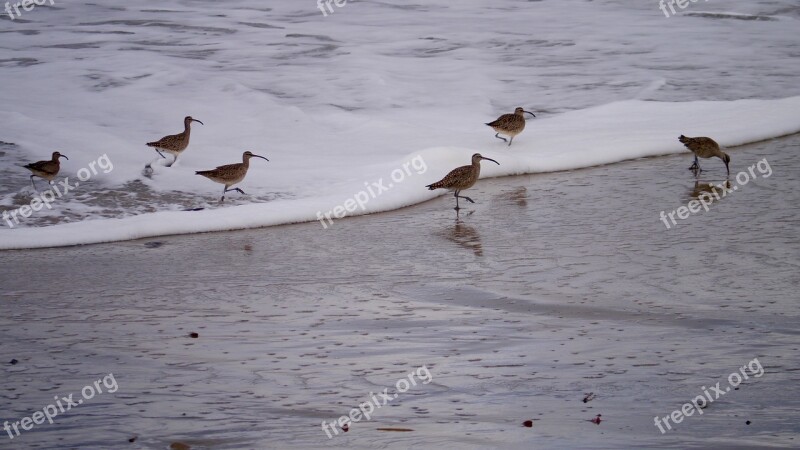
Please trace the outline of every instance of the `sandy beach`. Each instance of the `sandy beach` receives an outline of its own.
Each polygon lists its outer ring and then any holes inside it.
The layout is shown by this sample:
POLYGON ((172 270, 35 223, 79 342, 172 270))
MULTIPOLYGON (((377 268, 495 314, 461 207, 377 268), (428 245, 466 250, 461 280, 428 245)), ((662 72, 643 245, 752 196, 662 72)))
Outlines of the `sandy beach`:
POLYGON ((0 436, 0 448, 163 449, 178 441, 197 449, 330 448, 794 448, 798 447, 800 351, 797 305, 800 205, 799 135, 733 148, 731 178, 766 158, 772 174, 760 173, 724 198, 667 228, 659 217, 689 203, 703 185, 725 181, 724 165, 718 160, 705 161, 698 185, 689 170, 691 154, 649 158, 582 170, 484 180, 466 194, 476 201, 456 215, 450 195, 392 212, 336 221, 326 230, 317 222, 244 231, 180 236, 80 247, 4 252, 0 309, 0 362, 3 420, 16 421, 81 388, 112 373, 119 389, 96 397, 12 439, 0 436), (430 381, 412 386, 372 414, 329 438, 320 423, 333 421, 422 367, 429 369, 430 381), (669 415, 714 385, 729 386, 729 376, 756 358, 763 369, 762 377, 754 375, 662 434, 653 419, 669 415))

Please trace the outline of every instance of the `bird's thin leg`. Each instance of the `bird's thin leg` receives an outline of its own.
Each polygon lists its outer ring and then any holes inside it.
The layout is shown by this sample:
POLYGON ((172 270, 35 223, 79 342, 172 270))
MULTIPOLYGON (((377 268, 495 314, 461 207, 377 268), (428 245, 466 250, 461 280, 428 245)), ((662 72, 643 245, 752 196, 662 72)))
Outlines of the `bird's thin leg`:
POLYGON ((461 198, 462 198, 470 202, 471 203, 475 203, 471 198, 464 196, 457 195, 460 193, 460 190, 456 190, 454 194, 456 198, 457 202, 457 208, 455 209, 459 209, 458 206, 458 199, 461 198))
POLYGON ((233 188, 229 189, 226 189, 225 192, 232 191, 236 191, 240 193, 240 194, 247 195, 244 191, 239 188, 233 188))
POLYGON ((162 154, 160 150, 156 149, 154 150, 164 159, 166 159, 166 157, 162 154))
POLYGON ((454 195, 456 199, 456 204, 457 202, 455 209, 457 212, 460 209, 458 199, 459 199, 458 192, 460 192, 456 190, 454 193, 454 195))
POLYGON ((33 186, 34 190, 38 192, 38 190, 35 185, 34 178, 35 175, 31 175, 30 178, 31 182, 33 186))
POLYGON ((224 202, 225 194, 228 190, 228 186, 226 185, 223 190, 222 196, 220 200, 220 203, 222 203, 224 202))
POLYGON ((495 137, 504 141, 504 142, 508 142, 508 140, 506 138, 499 136, 499 131, 495 136, 495 137))
POLYGON ((510 147, 514 137, 512 135, 510 142, 509 140, 508 146, 510 147))
POLYGON ((471 198, 464 196, 459 196, 459 197, 464 199, 474 204, 475 203, 471 198))
POLYGON ((689 170, 693 170, 696 171, 699 167, 699 163, 697 155, 695 155, 694 162, 692 166, 690 166, 689 170))
POLYGON ((167 165, 166 167, 171 167, 176 163, 178 158, 178 154, 176 153, 172 162, 167 165))

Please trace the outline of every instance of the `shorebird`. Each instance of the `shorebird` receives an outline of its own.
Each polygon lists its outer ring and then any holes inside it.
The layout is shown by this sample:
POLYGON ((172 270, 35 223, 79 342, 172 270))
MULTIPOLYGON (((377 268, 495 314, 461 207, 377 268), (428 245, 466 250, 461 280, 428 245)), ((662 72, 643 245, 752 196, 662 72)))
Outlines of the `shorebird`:
POLYGON ((729 155, 721 151, 718 143, 708 137, 688 137, 681 135, 678 140, 695 154, 694 163, 689 169, 697 173, 702 171, 699 165, 698 157, 704 158, 719 157, 725 164, 728 175, 730 175, 729 164, 731 159, 729 155))
POLYGON ((249 160, 254 157, 269 160, 262 156, 256 155, 249 151, 243 152, 243 162, 220 166, 212 170, 200 171, 195 172, 197 175, 201 175, 215 182, 226 185, 225 186, 220 202, 224 202, 225 194, 229 191, 237 191, 245 196, 247 194, 239 188, 228 189, 233 185, 240 183, 246 176, 249 166, 249 160))
POLYGON ((146 145, 155 149, 161 157, 166 159, 162 152, 163 151, 172 154, 174 157, 173 161, 166 167, 170 167, 176 162, 179 155, 188 147, 190 139, 191 127, 191 122, 197 122, 204 125, 200 120, 193 119, 190 115, 184 118, 184 131, 179 134, 166 136, 157 141, 148 143, 146 145))
POLYGON ((60 157, 63 157, 68 160, 69 158, 65 155, 61 154, 57 151, 53 152, 51 160, 45 160, 32 163, 23 166, 33 173, 30 177, 34 190, 38 190, 35 185, 33 177, 39 177, 47 180, 51 185, 53 184, 52 180, 56 177, 60 170, 60 157))
POLYGON ((471 198, 463 196, 459 196, 460 191, 471 188, 477 181, 480 174, 480 160, 488 160, 494 162, 499 165, 497 161, 484 157, 478 153, 472 155, 472 165, 458 167, 450 172, 441 180, 426 187, 430 190, 441 189, 446 189, 454 191, 457 204, 455 209, 457 212, 460 208, 458 202, 458 198, 463 198, 471 203, 475 203, 471 198))
POLYGON ((508 142, 509 147, 513 141, 514 137, 522 132, 527 124, 524 115, 526 113, 530 114, 534 117, 536 117, 533 113, 526 111, 521 107, 516 107, 514 114, 504 114, 494 121, 486 124, 491 127, 497 132, 495 136, 497 138, 508 142), (501 133, 511 137, 510 141, 500 136, 501 133))

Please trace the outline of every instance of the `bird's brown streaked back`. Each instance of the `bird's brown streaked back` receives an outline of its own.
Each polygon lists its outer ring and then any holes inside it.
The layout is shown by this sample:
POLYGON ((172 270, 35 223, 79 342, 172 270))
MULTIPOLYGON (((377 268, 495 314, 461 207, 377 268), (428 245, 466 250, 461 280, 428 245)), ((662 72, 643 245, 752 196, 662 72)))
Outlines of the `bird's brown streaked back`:
POLYGON ((270 161, 265 157, 254 154, 249 151, 245 151, 242 157, 244 162, 240 163, 231 164, 220 166, 214 169, 202 171, 197 171, 196 174, 203 176, 215 182, 225 185, 222 197, 220 201, 224 201, 225 193, 231 190, 236 190, 242 194, 246 194, 241 189, 237 188, 233 189, 228 189, 232 186, 241 182, 245 177, 248 171, 250 159, 255 157, 270 161))
POLYGON ((164 158, 162 151, 170 153, 174 156, 174 160, 169 165, 171 166, 176 161, 178 157, 189 145, 191 133, 191 122, 197 122, 203 125, 202 121, 195 119, 188 115, 184 120, 184 131, 178 134, 166 136, 157 141, 147 143, 146 145, 153 148, 164 158))
POLYGON ((532 112, 526 111, 521 107, 516 107, 514 114, 504 114, 494 121, 486 124, 491 127, 496 131, 495 137, 502 140, 508 141, 498 135, 502 134, 510 137, 509 147, 513 141, 514 137, 521 133, 525 129, 526 123, 524 115, 526 113, 531 114, 534 118, 535 116, 532 112))
POLYGON ((484 157, 478 153, 472 154, 472 165, 462 166, 452 170, 445 177, 439 181, 430 185, 426 186, 429 190, 442 189, 446 189, 454 191, 457 202, 456 210, 460 209, 458 205, 458 199, 463 198, 474 204, 474 202, 471 198, 459 195, 460 191, 471 188, 477 181, 480 175, 480 160, 488 160, 494 162, 499 165, 498 161, 484 157))
POLYGON ((700 168, 698 158, 705 158, 718 157, 725 163, 728 174, 730 174, 729 164, 731 159, 729 155, 721 150, 719 144, 711 138, 707 137, 688 137, 681 135, 678 140, 684 144, 686 148, 693 152, 695 156, 694 164, 688 169, 696 171, 703 171, 700 168))
POLYGON ((57 176, 60 170, 60 158, 62 157, 68 160, 69 158, 57 151, 52 153, 51 160, 45 160, 39 161, 25 165, 24 167, 32 172, 30 178, 34 188, 36 189, 33 177, 43 178, 52 184, 52 180, 57 176))

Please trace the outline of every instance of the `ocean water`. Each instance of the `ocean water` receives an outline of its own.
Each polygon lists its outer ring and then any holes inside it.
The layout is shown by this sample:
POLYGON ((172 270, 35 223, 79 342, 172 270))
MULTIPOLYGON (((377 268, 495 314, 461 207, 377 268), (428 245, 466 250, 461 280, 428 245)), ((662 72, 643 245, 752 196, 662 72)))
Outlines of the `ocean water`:
POLYGON ((59 150, 69 156, 62 169, 73 185, 81 172, 92 174, 64 197, 12 227, 0 219, 0 381, 0 426, 14 422, 113 373, 118 386, 11 440, 0 427, 0 449, 164 449, 179 441, 196 450, 298 448, 616 449, 621 448, 794 448, 798 447, 800 350, 797 305, 800 209, 800 43, 798 2, 714 0, 692 3, 680 14, 666 18, 655 1, 513 0, 403 3, 350 1, 325 17, 311 1, 56 2, 10 20, 0 16, 0 213, 29 204, 35 195, 23 165, 59 150), (415 386, 348 431, 329 439, 321 428, 424 365, 433 381, 415 386), (653 423, 737 371, 757 357, 764 370, 663 435, 653 423), (456 215, 452 196, 424 189, 477 151, 501 163, 484 165, 483 181, 465 193, 476 201, 456 215), (763 161, 771 166, 729 195, 667 229, 659 214, 672 212, 763 161), (254 161, 241 189, 219 204, 220 187, 193 172, 238 161, 247 149, 271 159, 254 161), (705 160, 699 179, 687 171, 692 156, 676 139, 681 134, 714 136, 733 157, 730 178, 719 160, 705 160), (187 153, 170 169, 145 143, 180 130, 185 114, 198 118, 187 153), (509 149, 483 124, 521 105, 537 115, 509 149), (375 188, 375 183, 393 186, 366 201, 355 217, 320 224, 317 217, 375 188))
POLYGON ((436 448, 451 449, 717 449, 798 448, 800 416, 800 347, 797 304, 800 208, 800 135, 737 147, 734 160, 748 166, 767 157, 773 170, 668 230, 658 217, 693 200, 700 185, 725 181, 723 165, 710 165, 698 182, 688 170, 689 155, 646 158, 597 168, 485 180, 467 193, 477 202, 455 216, 452 196, 399 210, 336 222, 330 229, 310 223, 224 233, 196 234, 79 247, 5 251, 0 296, 0 421, 16 421, 73 392, 78 399, 84 386, 113 372, 119 390, 96 397, 12 440, 0 433, 0 449, 163 449, 178 441, 198 450, 436 448), (320 426, 340 417, 424 365, 433 381, 415 386, 345 432, 329 438, 320 426), (764 370, 662 435, 654 423, 718 383, 724 391, 729 375, 757 357, 764 370), (599 413, 603 420, 598 426, 589 421, 599 413), (393 433, 379 428, 414 430, 393 433))
POLYGON ((0 248, 22 248, 102 242, 164 235, 255 227, 314 220, 412 160, 421 157, 426 171, 406 172, 406 178, 348 215, 391 210, 443 195, 423 188, 480 151, 502 163, 484 170, 483 176, 535 173, 605 164, 644 156, 686 152, 676 139, 679 134, 711 135, 724 145, 733 146, 800 131, 800 88, 797 82, 800 7, 792 1, 735 1, 694 3, 668 19, 655 2, 500 1, 428 2, 403 5, 368 1, 349 2, 324 17, 314 2, 191 1, 125 2, 117 5, 76 2, 41 6, 0 22, 0 73, 5 83, 0 111, 0 210, 15 211, 36 197, 21 164, 47 158, 54 149, 70 156, 61 169, 71 184, 100 158, 110 161, 109 170, 99 170, 51 205, 18 222, 2 220, 0 248), (229 194, 224 205, 218 203, 221 187, 193 172, 239 161, 245 149, 271 158, 255 161, 241 187, 248 195, 229 194), (180 131, 185 114, 205 122, 194 126, 191 146, 172 169, 145 143, 180 131), (521 105, 538 114, 510 149, 504 146, 484 123, 521 105))

